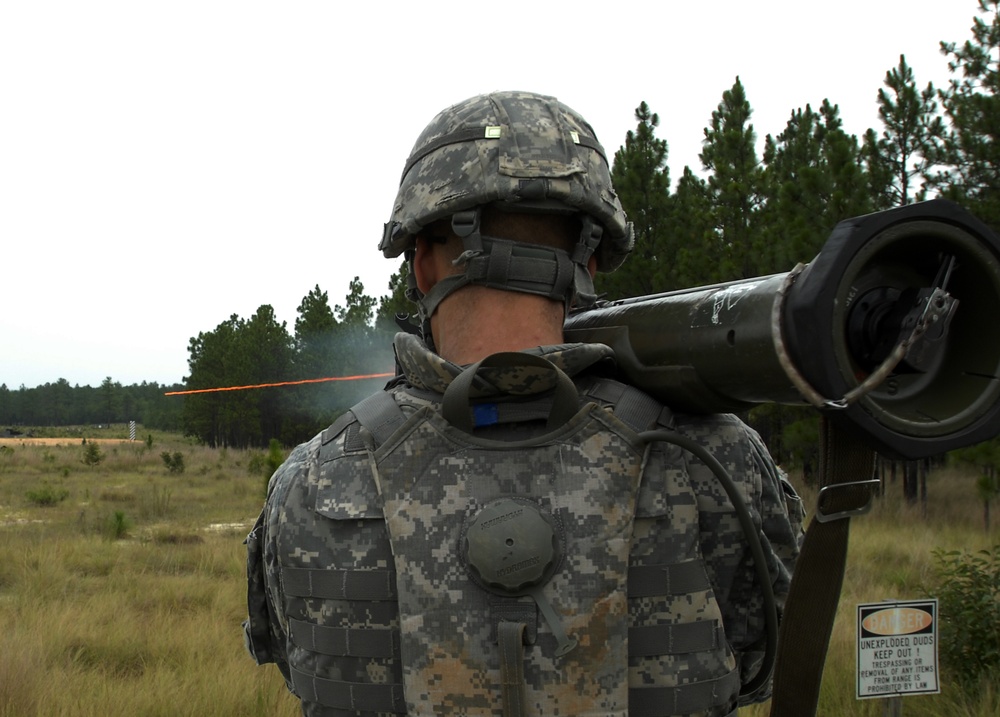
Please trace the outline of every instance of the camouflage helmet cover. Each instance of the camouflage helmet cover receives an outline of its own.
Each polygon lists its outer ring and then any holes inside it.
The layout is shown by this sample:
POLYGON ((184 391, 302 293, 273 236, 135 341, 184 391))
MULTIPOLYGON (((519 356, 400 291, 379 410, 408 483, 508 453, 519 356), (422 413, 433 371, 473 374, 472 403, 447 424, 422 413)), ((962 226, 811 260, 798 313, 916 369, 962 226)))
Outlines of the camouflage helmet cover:
POLYGON ((458 212, 494 203, 513 211, 576 212, 591 216, 605 230, 595 253, 598 271, 614 271, 624 260, 633 245, 633 232, 612 186, 607 158, 590 125, 578 113, 552 97, 526 92, 497 92, 476 96, 445 109, 435 117, 418 138, 404 169, 394 207, 379 247, 387 258, 397 257, 413 245, 416 234, 430 223, 458 212))

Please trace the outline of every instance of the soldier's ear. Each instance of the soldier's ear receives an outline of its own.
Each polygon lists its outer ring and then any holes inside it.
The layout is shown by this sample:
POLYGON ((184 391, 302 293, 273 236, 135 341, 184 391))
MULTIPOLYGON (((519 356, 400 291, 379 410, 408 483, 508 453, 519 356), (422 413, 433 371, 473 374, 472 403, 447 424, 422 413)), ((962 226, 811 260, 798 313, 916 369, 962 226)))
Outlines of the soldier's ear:
POLYGON ((436 269, 434 245, 423 236, 417 236, 413 263, 413 271, 417 283, 417 287, 422 294, 427 295, 438 279, 436 269))

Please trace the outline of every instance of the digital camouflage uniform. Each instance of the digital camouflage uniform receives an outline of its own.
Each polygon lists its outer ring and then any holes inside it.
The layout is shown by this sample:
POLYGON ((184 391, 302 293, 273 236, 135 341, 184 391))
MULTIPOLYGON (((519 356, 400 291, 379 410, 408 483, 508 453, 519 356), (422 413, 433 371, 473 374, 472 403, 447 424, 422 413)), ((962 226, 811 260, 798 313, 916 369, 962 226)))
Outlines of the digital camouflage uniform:
MULTIPOLYGON (((555 372, 523 365, 480 368, 470 393, 477 405, 510 410, 515 419, 465 434, 442 418, 441 397, 463 369, 434 354, 415 336, 399 334, 395 351, 406 378, 388 390, 400 415, 382 443, 351 414, 294 451, 270 481, 267 504, 249 538, 249 645, 258 662, 276 662, 307 715, 406 714, 417 715, 729 715, 736 711, 740 686, 752 678, 762 657, 764 623, 760 592, 746 540, 720 482, 704 464, 668 442, 645 445, 636 437, 638 428, 669 428, 704 445, 735 480, 757 527, 779 607, 786 596, 801 532, 801 506, 755 434, 733 415, 676 416, 643 394, 605 377, 614 358, 610 349, 600 344, 570 344, 533 350, 574 379, 581 409, 562 426, 538 428, 549 409, 541 399, 553 390, 555 372), (467 551, 476 529, 520 513, 520 505, 544 518, 557 549, 542 585, 513 594, 493 589, 467 551), (487 512, 503 499, 506 512, 487 512)), ((741 701, 765 699, 767 687, 741 701)))

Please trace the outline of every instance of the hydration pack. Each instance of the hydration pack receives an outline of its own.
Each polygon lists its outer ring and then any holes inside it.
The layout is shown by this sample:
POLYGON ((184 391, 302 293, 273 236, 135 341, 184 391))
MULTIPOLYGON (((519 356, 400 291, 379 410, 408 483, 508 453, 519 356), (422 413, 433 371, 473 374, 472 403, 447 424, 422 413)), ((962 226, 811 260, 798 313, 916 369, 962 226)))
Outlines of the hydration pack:
MULTIPOLYGON (((705 498, 694 489, 691 471, 708 469, 687 462, 677 446, 643 441, 641 431, 672 426, 672 414, 642 392, 610 379, 588 378, 575 383, 542 358, 504 353, 485 362, 542 363, 557 374, 557 387, 548 398, 508 396, 476 403, 469 399, 479 364, 453 380, 443 398, 407 388, 376 394, 352 409, 316 439, 301 460, 303 478, 278 485, 268 501, 280 506, 275 555, 266 558, 258 541, 264 514, 248 539, 251 613, 246 628, 249 646, 259 663, 277 661, 307 715, 627 715, 649 717, 685 714, 726 715, 735 712, 741 685, 741 666, 728 641, 722 614, 700 544, 705 498), (275 621, 270 606, 279 600, 284 604, 286 644, 274 650, 275 621), (276 575, 268 598, 263 573, 276 575)), ((725 444, 738 423, 713 424, 713 435, 725 444)), ((718 536, 723 548, 743 537, 736 525, 736 536, 718 536)))

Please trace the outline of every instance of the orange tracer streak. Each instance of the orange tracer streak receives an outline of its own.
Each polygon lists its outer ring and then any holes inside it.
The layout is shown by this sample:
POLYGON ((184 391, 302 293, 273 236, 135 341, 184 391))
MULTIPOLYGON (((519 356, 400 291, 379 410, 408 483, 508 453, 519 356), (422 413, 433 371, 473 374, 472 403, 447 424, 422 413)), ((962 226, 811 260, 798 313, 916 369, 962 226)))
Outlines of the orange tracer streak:
POLYGON ((196 389, 168 392, 164 392, 165 396, 194 394, 214 392, 244 390, 280 386, 297 385, 333 381, 346 381, 393 377, 394 373, 378 373, 341 377, 331 377, 271 383, 266 383, 253 385, 196 389))

